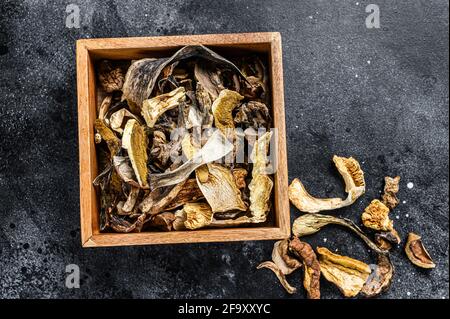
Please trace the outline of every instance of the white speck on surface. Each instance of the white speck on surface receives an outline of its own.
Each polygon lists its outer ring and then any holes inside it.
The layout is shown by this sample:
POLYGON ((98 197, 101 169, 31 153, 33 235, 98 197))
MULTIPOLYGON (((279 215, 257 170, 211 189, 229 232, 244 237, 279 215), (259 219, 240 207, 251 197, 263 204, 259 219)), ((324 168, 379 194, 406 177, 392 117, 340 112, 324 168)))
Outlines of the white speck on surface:
POLYGON ((368 59, 367 64, 369 64, 370 66, 371 62, 370 59, 369 61, 368 59))
POLYGON ((396 219, 400 219, 400 216, 398 215, 396 215, 396 219))
POLYGON ((405 200, 401 202, 404 204, 406 204, 408 202, 405 200))
POLYGON ((358 78, 360 76, 357 74, 355 74, 355 78, 358 78))
POLYGON ((409 214, 407 214, 404 216, 408 218, 409 216, 409 214))
POLYGON ((356 2, 356 5, 359 6, 359 2, 356 2))
POLYGON ((410 296, 411 294, 412 293, 408 291, 407 294, 407 296, 410 296))
POLYGON ((336 47, 339 49, 342 47, 339 45, 336 47))
POLYGON ((337 247, 335 250, 335 252, 338 252, 339 251, 337 247))
POLYGON ((415 186, 414 185, 412 182, 408 182, 407 184, 407 188, 410 189, 411 189, 415 186))
POLYGON ((327 242, 327 238, 325 238, 323 240, 325 244, 327 242))
POLYGON ((313 16, 308 16, 309 19, 313 19, 313 16))
POLYGON ((294 127, 298 129, 300 127, 297 125, 294 127))

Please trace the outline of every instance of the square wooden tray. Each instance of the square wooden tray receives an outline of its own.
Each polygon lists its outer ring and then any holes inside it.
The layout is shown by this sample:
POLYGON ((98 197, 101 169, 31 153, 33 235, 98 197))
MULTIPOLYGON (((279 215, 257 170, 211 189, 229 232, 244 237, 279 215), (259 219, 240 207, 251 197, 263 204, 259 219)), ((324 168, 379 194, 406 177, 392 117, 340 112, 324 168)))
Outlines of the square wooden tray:
POLYGON ((86 39, 77 40, 76 47, 77 72, 78 110, 80 178, 80 200, 81 238, 83 247, 117 246, 183 243, 242 241, 251 240, 272 240, 286 238, 290 235, 290 227, 287 170, 282 56, 281 37, 278 32, 260 33, 221 34, 130 38, 86 39), (94 66, 95 62, 101 59, 136 59, 146 57, 168 56, 181 46, 201 44, 222 52, 236 53, 243 50, 264 53, 268 56, 272 101, 272 111, 274 126, 278 131, 276 144, 277 168, 274 178, 273 200, 274 226, 263 227, 216 229, 207 229, 191 231, 120 233, 100 233, 99 228, 99 203, 97 194, 92 182, 98 173, 96 151, 94 140, 94 121, 97 116, 97 93, 94 66))

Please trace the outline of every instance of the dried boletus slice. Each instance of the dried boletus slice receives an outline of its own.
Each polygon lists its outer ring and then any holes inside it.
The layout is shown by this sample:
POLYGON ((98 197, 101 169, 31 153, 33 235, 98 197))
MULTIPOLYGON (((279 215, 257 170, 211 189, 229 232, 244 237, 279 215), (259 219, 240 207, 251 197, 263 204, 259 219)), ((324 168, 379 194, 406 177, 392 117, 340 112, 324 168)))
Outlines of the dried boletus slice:
POLYGON ((380 294, 385 291, 390 287, 394 273, 394 267, 390 260, 389 255, 378 255, 378 259, 376 267, 372 272, 368 279, 361 290, 362 294, 367 297, 374 297, 380 294))
POLYGON ((267 168, 268 162, 267 157, 267 153, 269 149, 271 139, 273 132, 265 132, 255 143, 250 157, 253 163, 252 175, 252 179, 249 184, 250 196, 250 209, 253 221, 256 223, 264 222, 270 209, 270 198, 273 186, 273 182, 267 174, 267 168))
POLYGON ((332 210, 341 208, 353 204, 356 200, 358 198, 365 193, 365 185, 364 174, 360 167, 359 163, 352 157, 349 158, 341 157, 334 155, 333 160, 336 167, 343 178, 345 183, 345 190, 348 194, 347 199, 335 198, 329 198, 325 199, 321 198, 316 198, 309 194, 299 179, 295 178, 289 187, 289 197, 292 203, 302 212, 315 213, 325 210, 332 210))
POLYGON ((315 253, 311 246, 307 243, 301 241, 295 236, 289 243, 289 250, 301 260, 304 267, 304 278, 303 285, 307 292, 308 299, 320 299, 320 273, 321 275, 320 265, 318 261, 315 253))
POLYGON ((188 229, 194 230, 200 228, 207 226, 211 223, 213 217, 213 213, 210 206, 206 203, 188 203, 183 206, 184 213, 186 214, 186 219, 184 222, 184 226, 188 229))
POLYGON ((406 254, 410 261, 415 265, 422 268, 430 269, 436 266, 428 252, 425 248, 421 240, 420 236, 414 233, 409 233, 405 249, 406 254))
POLYGON ((204 196, 214 213, 219 212, 225 212, 233 210, 246 211, 247 207, 242 199, 241 192, 237 186, 233 175, 229 169, 219 164, 212 163, 207 164, 208 170, 208 177, 206 182, 201 182, 197 175, 197 183, 204 196))
POLYGON ((144 117, 145 121, 150 128, 153 128, 158 119, 163 113, 167 111, 175 108, 179 106, 179 104, 184 102, 186 98, 185 90, 184 87, 179 87, 168 93, 157 96, 150 99, 144 100, 142 107, 141 115, 144 117))
POLYGON ((128 119, 134 119, 139 122, 139 119, 132 113, 126 109, 124 108, 123 108, 111 114, 109 118, 109 124, 111 128, 112 129, 117 132, 121 134, 123 134, 123 127, 125 123, 126 123, 128 119))
POLYGON ((147 188, 148 184, 147 179, 148 175, 147 160, 148 160, 147 153, 147 149, 148 139, 143 127, 134 119, 130 119, 126 124, 122 138, 122 147, 127 150, 135 175, 139 184, 143 188, 147 188))
POLYGON ((380 231, 393 231, 393 221, 389 217, 389 208, 379 200, 376 199, 371 202, 369 206, 367 206, 362 214, 361 218, 363 223, 365 227, 380 231))
POLYGON ((173 228, 173 223, 175 219, 175 215, 171 212, 163 212, 156 215, 153 215, 150 219, 148 223, 149 227, 154 227, 164 231, 171 231, 173 228))
POLYGON ((212 105, 212 111, 214 118, 214 122, 215 126, 219 129, 226 135, 228 129, 235 129, 232 113, 233 110, 239 103, 244 97, 238 93, 231 90, 225 89, 220 92, 218 97, 214 101, 212 105))
POLYGON ((391 230, 393 231, 388 232, 384 232, 376 233, 375 236, 375 242, 379 248, 386 250, 390 250, 392 246, 392 244, 397 245, 401 242, 401 239, 399 235, 395 229, 391 230))
POLYGON ((104 140, 106 143, 111 154, 111 157, 115 156, 120 150, 121 146, 121 142, 120 140, 109 127, 107 127, 103 120, 99 119, 96 119, 94 125, 94 126, 97 131, 101 136, 102 140, 104 140))
POLYGON ((316 214, 306 214, 297 218, 294 222, 292 228, 292 233, 296 236, 300 237, 310 235, 318 232, 322 228, 328 225, 333 224, 343 226, 351 230, 357 235, 367 244, 369 248, 380 254, 386 254, 389 252, 380 248, 373 242, 369 239, 365 233, 355 224, 350 220, 344 218, 340 218, 328 215, 316 214))
POLYGON ((367 280, 371 272, 370 266, 358 260, 348 257, 332 253, 326 248, 322 247, 318 247, 317 252, 319 256, 320 269, 325 278, 336 285, 345 297, 354 297, 360 292, 367 280))
POLYGON ((290 274, 294 271, 302 266, 301 262, 294 258, 289 255, 289 240, 285 239, 286 240, 277 241, 274 245, 272 253, 272 261, 268 261, 264 262, 257 266, 257 269, 267 268, 273 271, 279 280, 282 285, 288 293, 292 294, 296 292, 296 288, 291 286, 288 282, 285 276, 290 274))
POLYGON ((394 208, 398 205, 399 201, 396 195, 399 190, 399 186, 400 178, 401 177, 397 176, 394 178, 387 176, 386 175, 385 180, 384 193, 382 197, 382 201, 388 208, 392 210, 394 208))

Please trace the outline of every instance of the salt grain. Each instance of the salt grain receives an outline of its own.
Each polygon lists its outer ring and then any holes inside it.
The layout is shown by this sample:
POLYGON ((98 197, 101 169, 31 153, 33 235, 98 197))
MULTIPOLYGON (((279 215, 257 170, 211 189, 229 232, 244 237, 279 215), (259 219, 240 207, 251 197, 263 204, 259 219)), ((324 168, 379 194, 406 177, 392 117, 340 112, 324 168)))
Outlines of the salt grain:
POLYGON ((411 189, 415 186, 414 185, 412 182, 408 182, 407 184, 407 188, 410 189, 411 189))

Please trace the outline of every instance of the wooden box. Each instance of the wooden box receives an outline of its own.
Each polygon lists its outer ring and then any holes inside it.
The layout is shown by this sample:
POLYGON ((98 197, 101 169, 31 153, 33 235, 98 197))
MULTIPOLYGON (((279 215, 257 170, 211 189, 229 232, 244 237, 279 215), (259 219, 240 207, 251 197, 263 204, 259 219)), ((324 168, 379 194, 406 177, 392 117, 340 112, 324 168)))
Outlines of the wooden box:
POLYGON ((258 240, 272 240, 286 238, 290 235, 290 228, 287 169, 283 78, 281 37, 279 33, 247 33, 241 34, 196 35, 178 36, 129 38, 87 39, 78 40, 76 44, 78 106, 80 180, 80 196, 81 238, 83 247, 118 246, 181 243, 216 242, 258 240), (231 54, 242 51, 251 51, 265 54, 267 56, 271 86, 274 127, 278 130, 276 145, 277 169, 274 176, 273 203, 273 225, 265 227, 258 226, 221 229, 206 229, 191 231, 120 233, 100 233, 99 228, 99 199, 92 183, 98 172, 93 123, 96 118, 97 100, 96 78, 94 70, 94 63, 101 59, 136 59, 146 57, 170 56, 175 50, 184 45, 202 44, 226 56, 227 52, 231 54))

